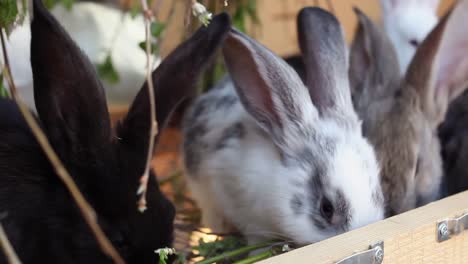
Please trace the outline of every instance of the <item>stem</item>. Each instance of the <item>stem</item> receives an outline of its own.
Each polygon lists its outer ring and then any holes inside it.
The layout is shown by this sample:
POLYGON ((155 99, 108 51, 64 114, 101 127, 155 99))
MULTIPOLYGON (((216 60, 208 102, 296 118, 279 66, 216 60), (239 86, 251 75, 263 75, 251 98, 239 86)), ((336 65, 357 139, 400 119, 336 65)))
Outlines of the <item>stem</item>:
POLYGON ((199 264, 211 264, 225 259, 230 258, 250 252, 254 250, 259 249, 266 247, 269 247, 273 242, 274 244, 273 240, 268 242, 260 243, 261 244, 252 245, 240 248, 236 250, 221 254, 222 255, 216 256, 196 263, 199 264))
POLYGON ((100 227, 97 222, 97 217, 94 210, 84 197, 68 172, 63 165, 56 153, 51 146, 44 132, 42 131, 37 122, 25 104, 21 100, 18 95, 12 76, 6 48, 5 40, 3 32, 3 27, 0 30, 0 35, 6 73, 6 77, 10 88, 11 94, 13 98, 31 130, 33 134, 51 163, 57 175, 63 182, 78 206, 83 217, 88 225, 91 229, 99 245, 104 253, 111 257, 115 264, 124 264, 124 261, 100 227))
POLYGON ((267 250, 257 255, 251 256, 245 259, 235 262, 233 263, 236 264, 249 264, 254 263, 258 261, 266 259, 275 255, 271 250, 267 250))
POLYGON ((147 61, 146 68, 146 77, 148 86, 148 91, 150 106, 150 112, 151 116, 150 120, 150 124, 149 143, 147 156, 145 169, 143 174, 140 179, 140 185, 137 191, 137 195, 140 195, 140 198, 137 203, 138 209, 140 212, 144 212, 147 209, 146 204, 146 199, 147 183, 148 183, 150 167, 153 154, 154 143, 155 137, 158 132, 158 125, 156 119, 155 101, 154 94, 154 89, 153 82, 151 74, 152 70, 151 56, 150 29, 150 23, 152 16, 152 14, 148 7, 146 0, 141 0, 143 10, 145 25, 146 49, 146 57, 147 61))
POLYGON ((5 254, 7 258, 8 263, 11 264, 21 264, 21 262, 18 257, 8 238, 2 225, 0 223, 0 246, 5 254))

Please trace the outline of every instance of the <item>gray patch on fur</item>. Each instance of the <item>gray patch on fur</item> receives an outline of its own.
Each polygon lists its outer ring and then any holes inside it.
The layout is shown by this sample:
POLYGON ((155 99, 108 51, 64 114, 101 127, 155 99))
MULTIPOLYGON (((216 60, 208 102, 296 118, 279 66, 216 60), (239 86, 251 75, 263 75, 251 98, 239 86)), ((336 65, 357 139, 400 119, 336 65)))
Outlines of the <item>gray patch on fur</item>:
POLYGON ((327 157, 333 156, 336 150, 336 145, 334 141, 330 138, 324 137, 317 137, 314 133, 310 133, 308 137, 312 138, 310 140, 314 142, 313 149, 310 147, 305 147, 297 152, 295 155, 290 157, 294 162, 289 161, 289 166, 295 166, 299 165, 307 169, 312 167, 316 167, 325 166, 322 164, 319 163, 325 163, 324 156, 327 157))
MULTIPOLYGON (((198 98, 194 103, 184 118, 183 125, 184 142, 183 142, 185 166, 191 175, 196 175, 199 165, 203 158, 202 156, 212 148, 223 147, 221 146, 227 142, 222 140, 213 146, 213 142, 207 142, 204 136, 212 129, 206 125, 208 124, 213 112, 229 112, 235 105, 239 103, 239 99, 235 93, 230 93, 224 90, 225 87, 231 87, 227 85, 218 85, 216 88, 198 98)), ((224 131, 221 139, 231 139, 234 137, 242 137, 245 133, 244 129, 240 124, 224 131)), ((225 82, 230 79, 225 79, 225 82)))
POLYGON ((336 146, 334 142, 331 138, 319 138, 315 137, 314 140, 319 143, 316 145, 317 149, 304 148, 303 150, 298 153, 298 162, 305 167, 307 166, 310 170, 310 177, 306 186, 308 195, 308 199, 310 203, 309 216, 314 225, 319 229, 334 232, 338 230, 342 231, 349 229, 351 219, 350 212, 350 206, 341 190, 330 190, 327 174, 329 170, 329 165, 324 157, 328 157, 336 152, 336 146), (326 197, 332 203, 334 210, 334 214, 342 219, 338 225, 333 225, 329 222, 330 220, 323 216, 321 212, 321 205, 323 197, 326 197))
POLYGON ((384 204, 384 198, 382 194, 382 193, 377 190, 375 190, 372 194, 372 199, 375 205, 380 207, 381 206, 384 204))
POLYGON ((194 105, 189 118, 190 122, 196 122, 201 119, 205 118, 208 114, 214 111, 225 110, 229 109, 238 102, 238 97, 232 94, 224 95, 220 96, 216 94, 208 94, 199 98, 194 105))
POLYGON ((234 95, 225 95, 221 97, 216 101, 215 106, 216 109, 225 108, 230 108, 238 101, 238 97, 234 95))
POLYGON ((240 139, 244 137, 246 133, 246 129, 242 123, 238 122, 233 125, 232 126, 225 129, 222 134, 221 137, 215 146, 215 150, 219 150, 225 148, 228 144, 230 140, 236 139, 240 139))
POLYGON ((340 215, 344 220, 342 224, 342 225, 338 227, 344 230, 348 230, 350 225, 351 219, 350 210, 350 206, 341 190, 336 191, 336 200, 334 201, 335 207, 335 213, 340 215))
POLYGON ((303 195, 299 194, 295 194, 291 200, 290 202, 291 204, 292 211, 297 215, 301 213, 303 211, 304 203, 303 201, 304 199, 303 195))
POLYGON ((186 168, 194 175, 197 170, 201 160, 201 156, 204 150, 206 150, 208 146, 203 142, 201 138, 207 133, 207 129, 205 125, 199 123, 192 126, 187 127, 187 129, 184 134, 185 134, 184 143, 184 160, 186 168))

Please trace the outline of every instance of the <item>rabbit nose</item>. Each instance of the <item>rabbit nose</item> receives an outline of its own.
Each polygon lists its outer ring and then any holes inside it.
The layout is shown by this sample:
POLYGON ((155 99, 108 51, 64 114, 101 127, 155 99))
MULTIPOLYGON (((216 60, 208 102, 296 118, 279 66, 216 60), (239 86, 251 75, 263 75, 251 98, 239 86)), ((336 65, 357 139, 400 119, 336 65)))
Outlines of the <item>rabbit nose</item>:
POLYGON ((330 222, 333 226, 341 228, 346 225, 347 221, 347 219, 344 215, 337 213, 335 213, 330 220, 330 222))

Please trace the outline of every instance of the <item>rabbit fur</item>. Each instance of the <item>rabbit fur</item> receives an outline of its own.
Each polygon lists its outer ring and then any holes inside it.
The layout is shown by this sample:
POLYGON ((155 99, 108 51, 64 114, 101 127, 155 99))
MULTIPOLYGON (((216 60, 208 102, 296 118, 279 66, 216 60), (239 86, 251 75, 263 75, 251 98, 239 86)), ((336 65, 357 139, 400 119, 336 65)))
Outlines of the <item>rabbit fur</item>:
MULTIPOLYGON (((119 123, 115 130, 111 129, 104 91, 91 63, 39 0, 34 0, 34 18, 31 25, 31 63, 34 82, 34 95, 38 113, 38 120, 53 147, 85 197, 95 209, 99 223, 110 240, 127 263, 156 263, 159 258, 154 250, 163 247, 170 247, 173 239, 173 222, 175 211, 170 201, 160 191, 153 172, 149 178, 147 197, 147 210, 143 213, 138 212, 136 206, 137 199, 136 190, 145 167, 150 127, 150 108, 146 84, 141 88, 124 120, 119 123)), ((7 215, 0 220, 8 237, 23 263, 32 263, 38 260, 45 263, 112 263, 111 259, 104 255, 67 190, 54 171, 13 101, 1 98, 0 106, 0 213, 7 215)), ((162 128, 172 111, 182 99, 195 94, 197 77, 213 56, 230 28, 230 19, 226 13, 215 17, 208 27, 203 27, 168 56, 152 76, 155 85, 157 120, 162 128)), ((7 263, 4 254, 0 251, 0 263, 7 263)))
POLYGON ((437 10, 440 0, 380 0, 382 15, 382 23, 383 27, 395 49, 399 64, 401 76, 405 74, 410 63, 415 53, 417 48, 425 38, 430 31, 434 28, 438 21, 437 10))
POLYGON ((218 86, 198 98, 185 116, 183 132, 183 151, 188 183, 194 197, 202 209, 202 222, 216 232, 241 231, 251 243, 266 238, 285 238, 300 244, 312 243, 379 220, 383 218, 383 199, 378 175, 379 170, 373 150, 361 134, 360 123, 352 107, 347 74, 347 62, 342 30, 337 20, 330 13, 318 8, 304 8, 298 16, 298 30, 302 49, 304 53, 308 83, 304 84, 294 70, 286 62, 252 39, 234 29, 229 34, 223 45, 223 53, 229 74, 218 86))
POLYGON ((404 77, 400 77, 399 65, 395 52, 389 39, 376 25, 359 10, 355 8, 359 21, 359 27, 352 46, 349 72, 354 104, 359 115, 363 120, 363 132, 375 148, 381 168, 382 186, 386 204, 386 215, 391 216, 435 200, 441 196, 440 186, 443 173, 439 139, 437 135, 437 128, 444 119, 448 104, 464 90, 468 75, 467 58, 459 55, 466 51, 467 31, 459 25, 467 22, 467 17, 462 13, 468 11, 467 1, 461 1, 452 14, 445 17, 420 45, 404 77))

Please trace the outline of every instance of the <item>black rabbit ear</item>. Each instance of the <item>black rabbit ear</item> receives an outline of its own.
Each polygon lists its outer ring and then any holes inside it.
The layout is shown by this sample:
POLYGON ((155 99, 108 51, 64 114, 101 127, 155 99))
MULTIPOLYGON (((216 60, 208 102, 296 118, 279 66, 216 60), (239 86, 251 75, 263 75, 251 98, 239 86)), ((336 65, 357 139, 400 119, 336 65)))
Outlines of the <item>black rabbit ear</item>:
POLYGON ((95 71, 94 67, 70 37, 48 11, 40 0, 33 0, 34 17, 31 26, 31 61, 34 85, 34 95, 38 114, 51 143, 62 159, 66 162, 73 162, 73 160, 92 159, 100 154, 98 150, 110 141, 111 129, 104 91, 95 71))
MULTIPOLYGON (((204 69, 215 55, 230 28, 230 17, 225 12, 214 17, 207 27, 202 27, 187 40, 180 45, 166 58, 152 74, 152 78, 154 86, 157 120, 160 130, 164 127, 171 113, 181 101, 196 94, 197 81, 204 69)), ((137 95, 133 103, 125 120, 120 124, 118 131, 120 142, 132 148, 143 157, 146 155, 148 144, 150 125, 150 108, 148 96, 147 84, 145 83, 137 95)), ((156 145, 159 137, 156 137, 156 145)))

